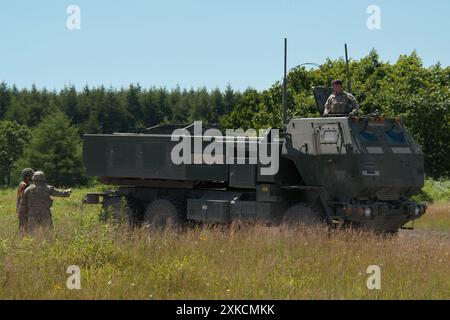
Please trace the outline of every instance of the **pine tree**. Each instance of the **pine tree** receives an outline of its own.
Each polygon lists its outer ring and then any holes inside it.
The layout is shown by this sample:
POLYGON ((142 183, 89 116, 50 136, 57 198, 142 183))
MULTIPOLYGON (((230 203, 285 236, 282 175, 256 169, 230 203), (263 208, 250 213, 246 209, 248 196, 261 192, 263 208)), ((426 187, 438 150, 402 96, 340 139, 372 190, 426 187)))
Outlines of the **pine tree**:
POLYGON ((5 82, 1 82, 0 85, 0 120, 3 119, 4 116, 11 102, 11 92, 5 82))
POLYGON ((56 112, 44 118, 40 124, 32 131, 32 139, 21 162, 22 167, 31 167, 36 170, 41 170, 45 172, 48 182, 58 186, 84 184, 87 180, 83 173, 83 168, 81 160, 81 142, 77 130, 72 126, 67 116, 60 112, 56 112))
POLYGON ((0 185, 6 184, 6 186, 10 186, 11 178, 11 172, 14 164, 22 154, 26 145, 29 141, 31 137, 31 132, 27 127, 20 125, 16 122, 10 121, 2 121, 0 124, 0 185))
POLYGON ((126 93, 126 108, 128 115, 128 123, 127 128, 130 132, 138 130, 144 128, 144 118, 143 109, 139 98, 141 94, 141 88, 138 83, 137 85, 130 85, 126 93))

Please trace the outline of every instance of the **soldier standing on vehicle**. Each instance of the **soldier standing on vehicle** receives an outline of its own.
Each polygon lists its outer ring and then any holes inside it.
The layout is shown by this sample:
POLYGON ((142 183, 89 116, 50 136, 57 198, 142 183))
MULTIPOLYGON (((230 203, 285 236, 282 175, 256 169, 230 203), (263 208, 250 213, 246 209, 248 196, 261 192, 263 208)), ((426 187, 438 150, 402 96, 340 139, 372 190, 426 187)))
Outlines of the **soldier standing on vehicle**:
POLYGON ((26 225, 26 220, 24 216, 20 215, 19 208, 21 200, 23 196, 24 191, 31 185, 31 181, 34 173, 34 170, 30 168, 25 168, 27 169, 22 170, 21 177, 21 181, 18 187, 17 196, 16 208, 16 212, 18 215, 19 225, 19 229, 23 231, 26 225))
POLYGON ((343 82, 338 79, 332 82, 333 94, 331 94, 326 103, 324 112, 323 116, 326 117, 330 115, 353 115, 360 108, 358 103, 355 97, 351 94, 343 90, 343 82))
POLYGON ((72 189, 64 190, 60 190, 46 184, 45 181, 45 176, 43 172, 38 171, 33 174, 33 184, 26 189, 23 195, 20 207, 20 214, 26 217, 27 221, 27 231, 31 232, 40 227, 44 229, 52 229, 52 216, 51 211, 52 201, 51 196, 58 197, 69 197, 71 193, 72 189))

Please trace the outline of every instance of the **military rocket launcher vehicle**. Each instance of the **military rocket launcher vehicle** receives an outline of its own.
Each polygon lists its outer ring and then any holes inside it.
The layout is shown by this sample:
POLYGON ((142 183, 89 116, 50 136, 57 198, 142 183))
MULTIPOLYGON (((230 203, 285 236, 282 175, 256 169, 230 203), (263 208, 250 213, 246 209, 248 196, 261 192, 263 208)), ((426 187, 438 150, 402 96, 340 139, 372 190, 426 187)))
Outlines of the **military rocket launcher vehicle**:
MULTIPOLYGON (((174 164, 173 152, 182 137, 202 136, 200 151, 204 150, 217 136, 207 136, 212 127, 205 127, 199 132, 194 125, 164 125, 154 127, 143 133, 122 133, 107 135, 84 135, 83 162, 89 176, 100 177, 104 183, 117 186, 117 191, 90 193, 85 198, 86 203, 102 203, 105 215, 109 214, 116 218, 126 218, 131 225, 149 224, 158 227, 167 227, 181 225, 189 221, 207 223, 229 223, 236 220, 274 224, 284 223, 313 225, 323 223, 334 225, 350 225, 381 232, 395 232, 409 222, 419 218, 426 212, 426 205, 409 200, 424 186, 424 157, 419 146, 400 120, 376 115, 362 116, 341 116, 321 118, 305 118, 286 120, 286 99, 284 98, 283 128, 277 136, 247 137, 245 144, 234 143, 237 138, 223 135, 224 149, 233 151, 229 154, 222 154, 223 160, 210 165, 204 155, 198 151, 192 138, 189 157, 193 163, 174 164), (279 163, 276 173, 263 176, 262 169, 268 165, 252 161, 253 151, 262 149, 271 150, 269 155, 278 157, 279 163), (241 156, 242 164, 227 160, 236 159, 241 156)), ((322 114, 326 99, 330 93, 330 88, 316 87, 314 93, 318 110, 322 114)))

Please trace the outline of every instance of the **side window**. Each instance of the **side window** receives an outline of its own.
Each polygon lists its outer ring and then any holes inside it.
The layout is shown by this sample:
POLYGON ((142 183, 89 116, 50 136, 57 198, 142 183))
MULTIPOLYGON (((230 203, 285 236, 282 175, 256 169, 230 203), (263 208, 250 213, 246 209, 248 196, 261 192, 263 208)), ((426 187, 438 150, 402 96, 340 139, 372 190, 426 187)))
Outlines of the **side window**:
POLYGON ((325 125, 321 128, 320 133, 320 153, 325 154, 337 154, 346 153, 346 151, 343 147, 343 138, 338 124, 328 124, 330 125, 325 125))
POLYGON ((321 145, 322 144, 335 144, 338 142, 339 136, 339 132, 336 126, 324 126, 321 131, 320 138, 321 145))
POLYGON ((358 135, 360 135, 362 142, 366 144, 372 144, 377 143, 378 140, 376 134, 372 132, 367 131, 363 131, 358 135))
POLYGON ((365 130, 358 132, 359 140, 361 143, 363 148, 365 149, 367 153, 372 154, 383 154, 384 152, 382 145, 383 144, 380 144, 379 138, 376 133, 376 132, 365 130))
POLYGON ((333 129, 334 130, 327 129, 329 130, 325 130, 323 134, 323 143, 336 143, 338 138, 338 133, 337 131, 333 129))
POLYGON ((403 132, 398 132, 391 130, 384 133, 386 134, 386 138, 390 146, 391 145, 406 145, 407 143, 406 139, 403 132))

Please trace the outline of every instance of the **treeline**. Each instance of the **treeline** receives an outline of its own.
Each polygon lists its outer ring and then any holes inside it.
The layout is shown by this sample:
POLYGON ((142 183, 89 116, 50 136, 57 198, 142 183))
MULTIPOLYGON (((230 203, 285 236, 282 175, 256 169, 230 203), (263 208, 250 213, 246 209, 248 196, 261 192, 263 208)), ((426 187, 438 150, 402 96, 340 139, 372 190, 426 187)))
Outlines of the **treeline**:
MULTIPOLYGON (((86 133, 140 132, 147 127, 162 123, 188 123, 198 119, 210 123, 219 123, 225 128, 246 128, 281 127, 281 84, 277 81, 271 88, 261 91, 248 89, 243 92, 235 91, 229 86, 224 90, 188 89, 177 88, 170 90, 159 88, 145 89, 136 84, 120 89, 97 87, 86 87, 78 91, 72 85, 60 91, 37 90, 34 86, 30 89, 19 89, 12 85, 0 82, 0 186, 17 182, 21 168, 29 166, 46 171, 49 181, 58 185, 86 184, 89 180, 84 176, 81 161, 81 136, 86 133)), ((448 176, 450 172, 450 81, 450 68, 444 68, 437 64, 426 68, 415 52, 402 56, 393 64, 381 61, 376 51, 372 51, 368 56, 350 63, 352 91, 359 101, 363 112, 370 113, 378 110, 382 115, 402 117, 422 147, 426 157, 427 174, 433 177, 448 176)), ((289 74, 288 93, 290 117, 318 116, 312 91, 313 86, 327 86, 334 78, 340 78, 346 82, 344 59, 328 60, 315 70, 302 67, 294 68, 289 74)))
POLYGON ((198 119, 210 123, 220 123, 225 114, 230 113, 241 99, 241 93, 233 90, 229 85, 224 91, 217 89, 208 92, 207 88, 184 90, 177 88, 170 90, 159 88, 142 89, 139 85, 133 85, 119 90, 101 87, 92 88, 86 87, 79 91, 72 86, 59 91, 38 90, 34 85, 31 89, 20 89, 0 82, 0 185, 8 185, 20 178, 20 170, 24 167, 42 168, 47 174, 48 180, 58 185, 86 184, 88 180, 83 173, 81 161, 81 136, 86 133, 141 132, 146 128, 163 123, 188 123, 198 119))
POLYGON ((218 89, 209 91, 205 88, 198 89, 182 90, 178 87, 172 90, 161 88, 142 89, 138 84, 117 90, 112 88, 98 87, 93 88, 85 87, 79 92, 73 86, 67 87, 60 91, 37 90, 34 85, 30 90, 25 89, 19 90, 14 86, 10 87, 5 83, 0 83, 0 120, 10 120, 31 128, 36 126, 48 115, 58 112, 63 112, 70 120, 73 126, 78 130, 79 134, 92 133, 134 132, 161 123, 184 123, 196 120, 200 120, 211 123, 219 123, 222 117, 232 111, 242 95, 234 91, 229 85, 223 92, 218 89))

